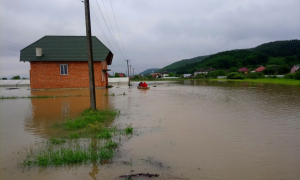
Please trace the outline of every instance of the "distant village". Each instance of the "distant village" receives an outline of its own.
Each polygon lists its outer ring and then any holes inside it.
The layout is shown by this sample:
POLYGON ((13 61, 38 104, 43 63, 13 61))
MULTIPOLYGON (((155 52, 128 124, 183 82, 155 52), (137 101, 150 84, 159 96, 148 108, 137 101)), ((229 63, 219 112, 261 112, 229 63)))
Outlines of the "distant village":
MULTIPOLYGON (((207 68, 200 68, 197 70, 192 74, 185 74, 179 75, 172 72, 165 71, 160 73, 156 72, 153 72, 149 74, 144 74, 132 75, 129 77, 134 78, 152 78, 154 79, 159 78, 163 79, 184 78, 192 78, 203 77, 207 76, 222 79, 226 79, 230 73, 233 73, 242 75, 246 76, 250 74, 256 74, 261 76, 262 75, 266 77, 270 76, 283 77, 287 74, 293 74, 299 71, 300 73, 300 64, 297 64, 287 69, 281 70, 279 70, 279 66, 275 66, 269 67, 260 66, 256 69, 252 70, 246 67, 243 67, 238 69, 231 68, 233 69, 222 70, 218 70, 211 67, 207 68)), ((112 77, 127 77, 125 73, 115 73, 114 76, 109 76, 112 77)))

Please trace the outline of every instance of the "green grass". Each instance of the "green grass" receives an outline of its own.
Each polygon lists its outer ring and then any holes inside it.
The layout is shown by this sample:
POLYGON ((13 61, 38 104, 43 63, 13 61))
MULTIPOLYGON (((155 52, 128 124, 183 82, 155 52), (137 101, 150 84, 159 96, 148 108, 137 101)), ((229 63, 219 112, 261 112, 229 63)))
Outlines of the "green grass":
POLYGON ((125 128, 125 134, 132 134, 133 132, 133 127, 129 126, 125 128))
POLYGON ((68 130, 79 130, 84 129, 88 132, 97 132, 101 131, 104 127, 106 125, 107 125, 112 122, 114 118, 119 114, 116 110, 111 110, 107 109, 102 111, 98 110, 86 109, 80 116, 75 119, 69 119, 65 122, 61 124, 57 124, 54 126, 61 126, 63 129, 68 130))
POLYGON ((109 160, 113 158, 114 153, 114 149, 119 145, 113 141, 109 141, 104 145, 93 145, 89 147, 80 146, 70 147, 65 147, 61 146, 57 148, 53 148, 50 144, 46 144, 47 148, 36 153, 30 153, 24 161, 23 159, 22 165, 26 166, 30 166, 35 165, 45 167, 45 166, 56 165, 72 164, 81 163, 94 162, 98 162, 102 163, 109 160))
POLYGON ((60 135, 65 134, 60 138, 51 137, 48 141, 43 141, 38 147, 34 146, 35 149, 30 148, 25 159, 20 163, 24 166, 38 166, 40 167, 56 165, 55 166, 70 164, 95 162, 106 163, 113 158, 115 150, 119 145, 111 139, 117 135, 132 134, 133 128, 130 126, 123 130, 115 128, 111 128, 107 127, 119 113, 118 111, 106 109, 107 110, 97 110, 87 109, 78 117, 74 119, 68 119, 67 121, 60 123, 55 123, 52 128, 56 128, 56 130, 61 130, 60 135), (90 142, 86 141, 88 137, 92 140, 90 142))
POLYGON ((56 139, 58 138, 51 137, 49 140, 50 143, 53 144, 57 145, 65 143, 67 141, 64 139, 56 139))
POLYGON ((226 81, 243 82, 260 83, 266 83, 275 84, 292 85, 300 85, 300 81, 298 80, 291 79, 277 78, 262 78, 260 79, 244 79, 240 80, 224 79, 214 79, 214 81, 226 81))

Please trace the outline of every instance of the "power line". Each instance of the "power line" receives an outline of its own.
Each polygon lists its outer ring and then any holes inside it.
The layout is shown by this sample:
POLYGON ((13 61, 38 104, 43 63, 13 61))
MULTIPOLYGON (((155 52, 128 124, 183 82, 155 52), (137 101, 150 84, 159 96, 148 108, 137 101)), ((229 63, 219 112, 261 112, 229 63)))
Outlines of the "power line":
POLYGON ((111 0, 110 1, 110 2, 113 14, 115 22, 117 28, 121 43, 123 50, 125 54, 126 58, 128 57, 124 48, 121 36, 119 30, 116 19, 113 7, 111 0))
POLYGON ((118 48, 119 48, 120 51, 123 57, 126 58, 123 53, 120 47, 118 42, 114 33, 113 28, 111 24, 111 22, 106 9, 105 5, 103 0, 102 0, 103 6, 107 16, 107 18, 109 22, 112 33, 113 36, 118 48))
MULTIPOLYGON (((108 29, 109 34, 111 38, 114 43, 114 44, 117 48, 117 43, 115 39, 113 37, 110 29, 106 21, 101 9, 99 5, 97 0, 96 1, 97 5, 99 10, 101 14, 107 29, 108 29)), ((125 58, 124 56, 121 51, 121 55, 123 55, 124 60, 125 58)))
MULTIPOLYGON (((110 43, 109 39, 106 34, 99 21, 94 10, 93 9, 91 5, 90 7, 92 11, 92 14, 91 15, 98 28, 106 40, 113 52, 114 51, 116 52, 115 54, 120 58, 116 58, 119 59, 121 63, 124 65, 124 62, 120 60, 121 58, 122 59, 117 52, 114 48, 114 46, 110 43)), ((104 19, 106 26, 108 29, 109 30, 111 29, 109 29, 107 24, 100 8, 97 1, 96 0, 99 9, 101 13, 103 19, 104 19)), ((118 64, 116 65, 112 65, 115 66, 121 66, 118 64)), ((80 2, 84 2, 85 1, 79 0, 80 2)), ((110 37, 112 37, 110 33, 110 31, 109 32, 110 37)), ((114 45, 116 45, 114 41, 113 40, 114 45)), ((123 57, 125 56, 122 53, 123 57)), ((115 40, 112 38, 111 38, 111 39, 115 40)))
MULTIPOLYGON (((110 46, 113 51, 115 51, 113 47, 110 43, 110 42, 107 37, 104 30, 103 29, 100 22, 99 21, 91 5, 92 12, 94 16, 95 17, 92 16, 93 19, 103 35, 106 40, 110 46)), ((117 54, 116 54, 117 56, 119 55, 117 54)))

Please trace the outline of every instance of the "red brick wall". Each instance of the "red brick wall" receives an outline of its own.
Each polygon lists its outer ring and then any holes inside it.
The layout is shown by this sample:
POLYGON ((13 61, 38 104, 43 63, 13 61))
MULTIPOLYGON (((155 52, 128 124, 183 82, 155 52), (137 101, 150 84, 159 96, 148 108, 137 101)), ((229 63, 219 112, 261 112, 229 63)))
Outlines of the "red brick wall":
MULTIPOLYGON (((89 87, 88 63, 89 62, 70 62, 63 61, 59 62, 30 62, 31 69, 30 72, 30 85, 31 89, 59 88, 85 88, 89 87), (60 64, 68 64, 68 75, 60 75, 60 64)), ((103 77, 104 81, 102 81, 102 75, 103 66, 102 62, 94 62, 94 66, 95 84, 96 87, 105 87, 107 84, 107 77, 103 77)), ((107 69, 107 63, 105 63, 104 69, 107 69)))

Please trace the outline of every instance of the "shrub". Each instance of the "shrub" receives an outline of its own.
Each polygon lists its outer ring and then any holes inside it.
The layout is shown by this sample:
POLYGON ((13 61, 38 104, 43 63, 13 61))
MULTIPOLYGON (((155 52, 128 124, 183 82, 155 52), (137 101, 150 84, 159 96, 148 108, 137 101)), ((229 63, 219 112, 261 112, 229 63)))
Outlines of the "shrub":
POLYGON ((263 73, 266 75, 271 75, 275 74, 275 69, 271 67, 267 67, 267 68, 263 70, 263 73))
POLYGON ((205 77, 205 75, 203 74, 198 74, 193 78, 196 79, 204 79, 205 77))
POLYGON ((297 80, 300 80, 300 70, 299 70, 295 73, 295 77, 293 77, 297 80))
POLYGON ((256 79, 260 78, 258 74, 259 73, 254 73, 256 72, 252 73, 248 73, 246 76, 247 78, 252 79, 256 79))
POLYGON ((18 74, 17 76, 14 76, 10 79, 20 79, 20 76, 18 74))
POLYGON ((229 73, 234 72, 238 72, 238 68, 236 67, 232 67, 229 69, 229 73))
POLYGON ((283 77, 286 79, 295 79, 295 73, 290 73, 288 74, 287 74, 283 77))
POLYGON ((232 72, 234 73, 230 73, 227 75, 227 79, 243 79, 246 77, 244 76, 243 75, 236 72, 232 72))

